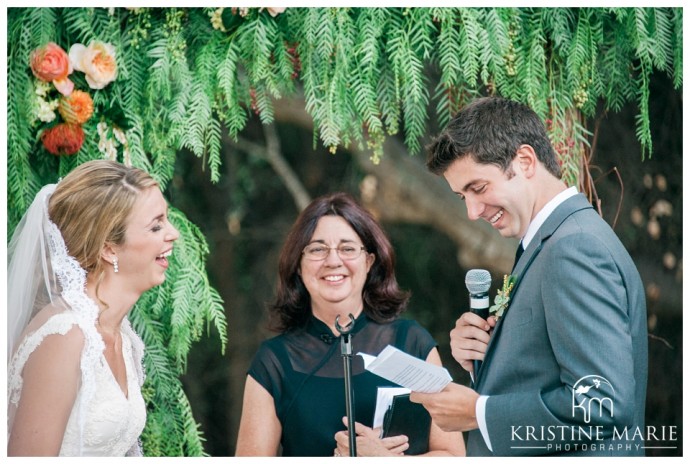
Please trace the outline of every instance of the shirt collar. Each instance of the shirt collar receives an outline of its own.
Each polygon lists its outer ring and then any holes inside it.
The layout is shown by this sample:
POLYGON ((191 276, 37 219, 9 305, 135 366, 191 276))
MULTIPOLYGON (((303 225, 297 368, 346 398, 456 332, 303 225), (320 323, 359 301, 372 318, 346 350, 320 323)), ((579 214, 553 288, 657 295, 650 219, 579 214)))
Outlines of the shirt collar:
POLYGON ((530 223, 526 232, 521 241, 523 249, 526 249, 538 230, 555 209, 562 203, 569 198, 577 194, 578 193, 577 188, 573 186, 561 192, 544 205, 545 206, 541 209, 530 223))

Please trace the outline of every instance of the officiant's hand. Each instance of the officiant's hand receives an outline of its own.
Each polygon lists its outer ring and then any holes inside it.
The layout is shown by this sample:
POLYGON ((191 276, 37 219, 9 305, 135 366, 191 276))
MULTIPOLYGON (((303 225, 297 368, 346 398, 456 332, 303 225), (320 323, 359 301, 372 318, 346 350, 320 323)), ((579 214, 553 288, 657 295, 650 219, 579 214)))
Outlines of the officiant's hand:
POLYGON ((451 353, 454 359, 460 364, 462 368, 471 373, 473 372, 473 360, 479 360, 483 362, 493 328, 496 324, 495 316, 491 316, 486 320, 475 314, 468 311, 464 313, 456 322, 455 328, 450 333, 450 341, 451 353))
MULTIPOLYGON (((355 431, 357 435, 356 441, 357 449, 357 456, 401 456, 409 448, 408 437, 404 435, 382 438, 380 438, 380 428, 373 429, 355 421, 355 431)), ((335 438, 337 446, 334 452, 334 456, 350 456, 348 431, 344 430, 336 433, 335 438)), ((347 427, 347 417, 343 417, 343 422, 347 427)))
POLYGON ((454 383, 449 383, 441 392, 435 393, 426 393, 412 392, 410 395, 410 401, 422 404, 430 414, 434 422, 443 430, 447 432, 454 431, 465 431, 478 428, 478 424, 476 418, 476 403, 480 395, 470 388, 454 383))

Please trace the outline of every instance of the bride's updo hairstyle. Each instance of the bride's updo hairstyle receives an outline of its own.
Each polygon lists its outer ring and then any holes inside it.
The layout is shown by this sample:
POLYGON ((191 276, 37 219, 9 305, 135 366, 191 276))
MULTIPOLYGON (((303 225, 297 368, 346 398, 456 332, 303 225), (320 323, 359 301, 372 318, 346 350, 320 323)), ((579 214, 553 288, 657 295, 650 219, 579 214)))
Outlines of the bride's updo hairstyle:
POLYGON ((80 165, 59 181, 49 201, 48 214, 51 220, 60 230, 69 254, 78 261, 81 266, 88 274, 96 277, 97 289, 104 276, 104 262, 101 258, 101 252, 104 244, 109 243, 116 245, 124 245, 127 220, 140 193, 150 187, 158 187, 158 183, 145 171, 108 160, 93 160, 80 165))

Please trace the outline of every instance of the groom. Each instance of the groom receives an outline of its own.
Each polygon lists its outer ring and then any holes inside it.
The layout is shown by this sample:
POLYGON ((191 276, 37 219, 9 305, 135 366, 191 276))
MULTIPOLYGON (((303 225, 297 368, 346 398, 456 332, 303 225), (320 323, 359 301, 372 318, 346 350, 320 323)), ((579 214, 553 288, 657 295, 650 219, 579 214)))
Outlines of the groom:
POLYGON ((560 180, 560 167, 541 120, 530 108, 516 102, 499 98, 482 98, 466 106, 432 144, 427 162, 430 171, 445 178, 453 192, 465 201, 470 220, 484 219, 503 236, 522 240, 512 275, 516 278, 507 307, 498 321, 492 316, 487 321, 468 311, 461 316, 450 336, 453 357, 473 376, 476 391, 454 383, 435 394, 412 393, 411 399, 424 405, 442 429, 468 431, 467 452, 469 456, 566 454, 588 456, 611 455, 644 455, 643 438, 647 369, 646 309, 642 282, 631 258, 611 228, 601 219, 584 196, 560 180), (483 361, 477 373, 472 371, 473 360, 483 361))

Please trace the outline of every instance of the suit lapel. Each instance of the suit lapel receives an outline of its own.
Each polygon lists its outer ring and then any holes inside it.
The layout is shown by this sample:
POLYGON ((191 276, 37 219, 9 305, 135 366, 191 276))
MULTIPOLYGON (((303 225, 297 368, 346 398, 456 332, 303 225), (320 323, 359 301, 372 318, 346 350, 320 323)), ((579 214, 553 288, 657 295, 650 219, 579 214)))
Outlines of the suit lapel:
POLYGON ((510 306, 516 297, 523 275, 538 255, 543 245, 543 241, 539 241, 533 240, 527 250, 524 251, 518 265, 514 270, 512 275, 516 275, 516 281, 510 296, 511 300, 508 307, 505 311, 503 317, 497 322, 490 339, 484 361, 480 367, 477 377, 476 388, 478 391, 482 377, 481 373, 485 371, 485 366, 489 363, 494 350, 492 349, 497 343, 505 319, 510 312, 510 306))
POLYGON ((487 350, 484 361, 477 374, 477 378, 475 384, 478 392, 481 385, 483 376, 482 375, 486 370, 487 366, 490 362, 505 319, 510 316, 510 304, 517 298, 517 294, 519 287, 524 275, 539 254, 544 244, 564 222, 569 217, 576 212, 584 209, 593 208, 584 195, 578 194, 567 199, 554 210, 537 232, 537 233, 523 253, 516 265, 512 273, 516 278, 516 282, 511 293, 511 301, 502 318, 498 322, 493 331, 487 350))

